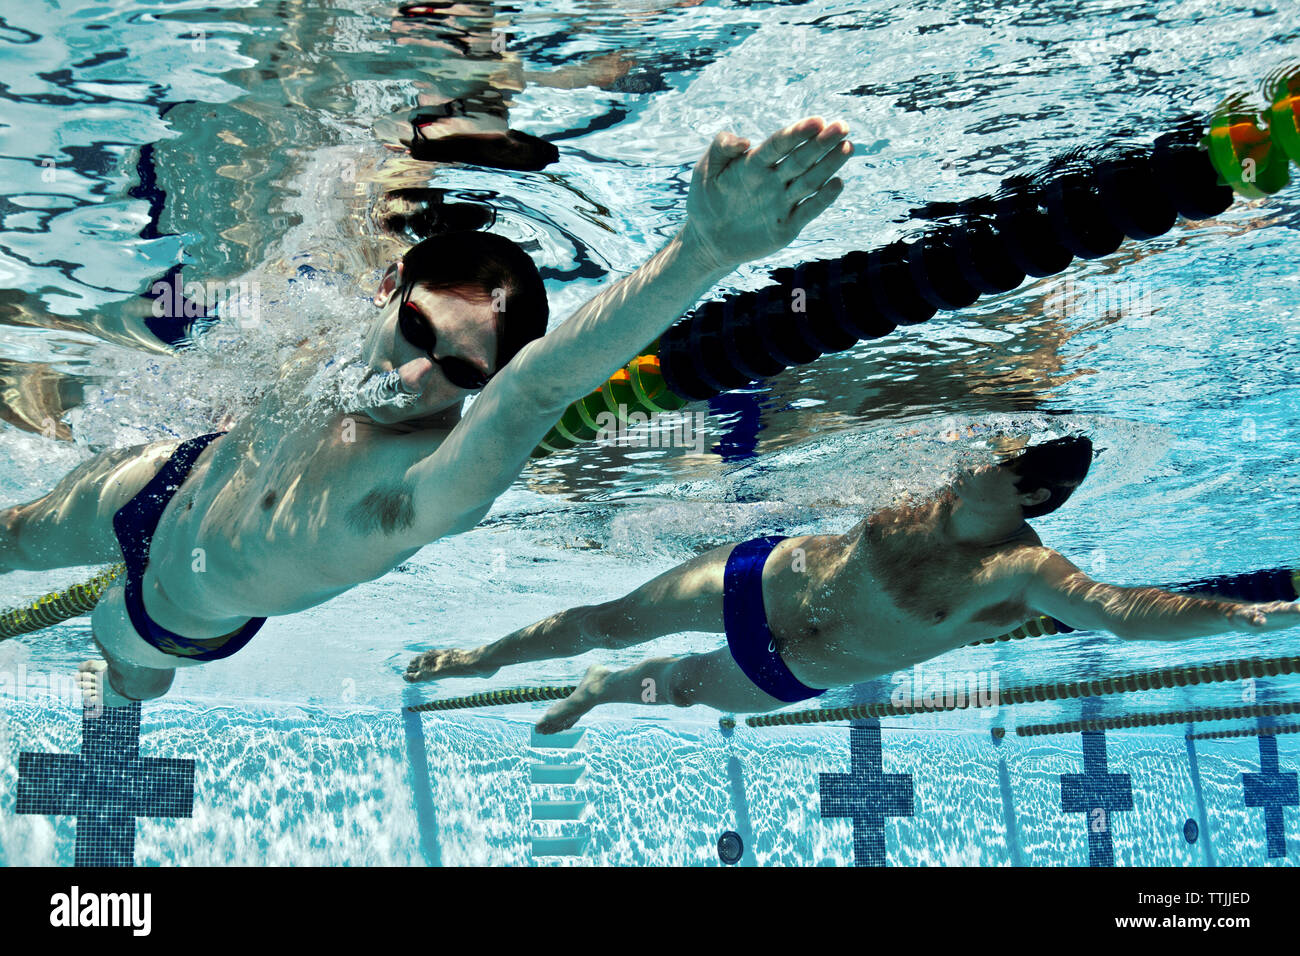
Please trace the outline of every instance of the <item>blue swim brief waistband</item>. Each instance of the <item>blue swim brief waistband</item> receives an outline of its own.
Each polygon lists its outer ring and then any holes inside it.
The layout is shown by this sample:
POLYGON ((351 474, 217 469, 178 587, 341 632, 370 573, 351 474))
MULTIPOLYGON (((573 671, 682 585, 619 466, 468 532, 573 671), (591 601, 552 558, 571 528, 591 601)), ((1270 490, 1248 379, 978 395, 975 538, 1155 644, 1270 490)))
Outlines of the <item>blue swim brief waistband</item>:
POLYGON ((149 559, 152 540, 165 508, 182 484, 202 451, 223 433, 213 433, 182 442, 152 480, 113 516, 113 526, 126 564, 125 603, 133 627, 146 642, 167 654, 199 661, 211 661, 231 656, 247 644, 265 622, 266 618, 252 618, 239 630, 223 638, 191 639, 161 627, 147 615, 142 599, 142 581, 149 559))
POLYGON ((767 621, 762 592, 762 572, 766 561, 777 544, 784 540, 784 536, 766 536, 737 544, 728 558, 724 574, 723 613, 728 646, 735 661, 743 673, 761 690, 780 701, 792 703, 818 696, 826 691, 807 687, 793 675, 781 657, 767 621))

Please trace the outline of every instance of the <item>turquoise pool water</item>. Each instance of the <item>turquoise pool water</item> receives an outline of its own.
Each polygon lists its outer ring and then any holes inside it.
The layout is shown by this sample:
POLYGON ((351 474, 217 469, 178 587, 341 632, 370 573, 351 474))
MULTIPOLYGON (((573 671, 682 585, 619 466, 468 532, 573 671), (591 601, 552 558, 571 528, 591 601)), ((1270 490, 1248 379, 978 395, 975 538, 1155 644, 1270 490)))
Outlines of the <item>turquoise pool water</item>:
MULTIPOLYGON (((609 599, 709 546, 758 534, 841 531, 900 490, 941 480, 962 447, 942 436, 971 423, 1086 428, 1104 452, 1069 506, 1036 524, 1044 540, 1097 576, 1120 584, 1163 583, 1297 565, 1296 408, 1296 187, 1050 276, 703 404, 706 450, 586 447, 534 462, 476 530, 429 546, 393 573, 305 613, 273 620, 239 657, 180 673, 170 697, 142 708, 141 754, 194 762, 190 816, 139 816, 133 852, 137 864, 718 863, 717 837, 735 829, 747 846, 742 864, 1089 864, 1145 865, 1285 865, 1296 858, 1295 736, 1260 732, 1286 715, 1204 721, 1209 710, 1296 702, 1294 678, 1275 677, 908 717, 861 725, 720 729, 717 712, 608 708, 585 719, 586 735, 568 750, 535 749, 527 729, 542 705, 404 716, 403 706, 502 686, 572 684, 587 666, 718 646, 720 635, 676 634, 649 647, 508 668, 491 681, 451 680, 413 692, 399 678, 411 654, 435 644, 473 646, 567 606, 609 599), (821 775, 847 773, 853 746, 869 755, 878 737, 882 755, 872 807, 898 810, 858 825, 830 815, 821 775), (1106 773, 1100 801, 1117 800, 1101 831, 1070 809, 1068 775, 1106 773), (534 764, 581 768, 575 783, 535 783, 534 764), (1172 713, 1185 718, 1144 728, 1123 723, 1172 713), (1227 739, 1187 739, 1211 731, 1249 732, 1227 739)), ((632 271, 681 225, 691 166, 719 128, 758 138, 805 114, 847 119, 856 148, 841 199, 785 252, 729 275, 717 294, 760 287, 772 268, 879 246, 914 231, 920 206, 989 192, 1004 178, 1116 132, 1148 141, 1186 112, 1209 112, 1226 92, 1251 89, 1295 49, 1295 20, 1284 5, 1164 3, 933 3, 539 3, 471 6, 416 30, 379 4, 75 4, 7 10, 0 26, 5 184, 0 204, 0 504, 29 501, 98 449, 202 432, 249 408, 296 339, 362 322, 382 267, 416 237, 391 219, 401 189, 438 189, 440 203, 492 209, 495 230, 522 242, 544 271, 556 323, 609 280, 632 271), (411 162, 375 133, 424 98, 478 94, 505 88, 509 126, 554 141, 561 159, 539 173, 411 162), (175 355, 149 329, 139 294, 180 262, 188 279, 258 292, 255 319, 231 316, 175 355)), ((60 682, 94 650, 85 618, 0 644, 0 863, 71 864, 77 824, 69 813, 16 812, 21 753, 78 753, 82 718, 60 682)), ((1300 652, 1295 631, 1155 644, 1082 633, 960 650, 933 663, 932 674, 994 677, 1002 689, 1300 652)), ((93 568, 5 575, 0 607, 85 578, 93 568)), ((830 707, 890 698, 903 676, 834 692, 830 707)))

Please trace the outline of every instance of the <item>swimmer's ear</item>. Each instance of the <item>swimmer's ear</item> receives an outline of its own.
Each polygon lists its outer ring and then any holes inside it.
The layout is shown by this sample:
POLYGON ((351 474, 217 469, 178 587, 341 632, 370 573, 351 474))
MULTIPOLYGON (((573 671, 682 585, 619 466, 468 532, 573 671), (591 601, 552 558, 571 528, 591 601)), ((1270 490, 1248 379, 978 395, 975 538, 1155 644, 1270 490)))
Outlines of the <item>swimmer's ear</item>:
POLYGON ((1052 493, 1049 489, 1044 487, 1029 493, 1019 495, 1020 502, 1023 508, 1027 508, 1035 506, 1044 502, 1050 498, 1052 493))
POLYGON ((400 283, 402 273, 403 263, 399 260, 390 265, 382 278, 377 291, 372 300, 374 305, 381 308, 385 306, 400 283))

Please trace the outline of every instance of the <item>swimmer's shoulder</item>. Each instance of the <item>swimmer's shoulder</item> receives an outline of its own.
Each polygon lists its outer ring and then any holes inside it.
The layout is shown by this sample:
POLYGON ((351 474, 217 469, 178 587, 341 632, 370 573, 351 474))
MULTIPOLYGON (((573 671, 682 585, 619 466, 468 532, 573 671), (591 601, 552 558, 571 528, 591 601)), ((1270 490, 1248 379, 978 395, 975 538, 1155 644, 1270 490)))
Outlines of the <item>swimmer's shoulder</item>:
POLYGON ((1045 545, 1033 529, 1028 529, 1026 533, 1001 546, 983 562, 985 581, 1000 580, 1014 580, 1024 583, 1033 578, 1040 577, 1049 568, 1053 569, 1067 560, 1058 551, 1045 545))

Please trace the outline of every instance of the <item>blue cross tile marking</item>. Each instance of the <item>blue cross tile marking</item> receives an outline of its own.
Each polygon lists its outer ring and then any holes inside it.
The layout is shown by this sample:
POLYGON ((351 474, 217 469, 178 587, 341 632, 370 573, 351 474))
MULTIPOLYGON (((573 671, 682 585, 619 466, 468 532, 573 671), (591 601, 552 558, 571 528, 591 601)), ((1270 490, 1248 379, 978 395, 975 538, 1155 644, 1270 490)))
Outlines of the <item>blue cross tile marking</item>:
POLYGON ((910 816, 914 814, 913 785, 911 774, 883 774, 880 727, 877 721, 870 724, 850 728, 851 768, 848 774, 820 773, 820 813, 823 818, 848 817, 853 820, 854 866, 886 866, 884 823, 886 816, 910 816))
POLYGON ((20 753, 16 811, 20 814, 55 814, 77 816, 75 866, 133 867, 136 816, 167 817, 190 817, 193 808, 194 762, 186 759, 142 758, 139 753, 140 703, 125 707, 105 709, 100 717, 92 717, 89 710, 83 710, 82 724, 83 740, 81 754, 20 753))
POLYGON ((1280 858, 1286 856, 1283 807, 1300 805, 1297 784, 1297 775, 1295 771, 1279 772, 1276 736, 1270 734, 1258 736, 1261 773, 1243 773, 1244 804, 1248 807, 1263 807, 1268 858, 1280 858))
POLYGON ((1108 773, 1104 731, 1086 731, 1082 733, 1083 743, 1084 772, 1080 774, 1060 774, 1062 811, 1085 813, 1089 847, 1089 866, 1114 866, 1112 832, 1114 811, 1132 811, 1133 806, 1130 775, 1108 773))

